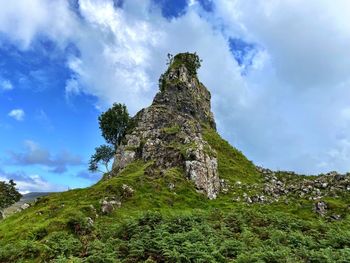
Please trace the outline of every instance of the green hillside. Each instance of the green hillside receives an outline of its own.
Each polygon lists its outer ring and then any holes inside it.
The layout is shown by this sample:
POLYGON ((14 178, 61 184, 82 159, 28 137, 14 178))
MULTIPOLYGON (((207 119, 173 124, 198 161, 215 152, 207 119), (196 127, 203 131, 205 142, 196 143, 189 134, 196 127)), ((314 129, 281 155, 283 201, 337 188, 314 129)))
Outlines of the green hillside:
POLYGON ((89 165, 90 170, 97 171, 102 161, 108 171, 108 162, 114 158, 113 168, 96 184, 87 188, 52 194, 38 198, 31 206, 0 221, 0 262, 85 262, 96 263, 119 262, 248 262, 306 262, 350 262, 350 220, 349 216, 350 190, 350 174, 339 174, 335 172, 317 176, 305 176, 285 171, 274 171, 256 166, 218 134, 210 103, 211 94, 198 79, 196 72, 200 65, 200 60, 196 54, 182 53, 169 57, 169 69, 160 77, 160 88, 151 105, 130 118, 125 105, 116 104, 100 116, 99 121, 102 134, 108 144, 97 147, 89 165))
MULTIPOLYGON (((219 175, 230 185, 234 185, 239 180, 243 186, 237 190, 231 189, 214 200, 209 200, 202 193, 197 193, 192 182, 185 178, 180 168, 167 170, 162 176, 151 176, 144 172, 151 163, 133 162, 116 177, 101 181, 92 187, 53 194, 41 198, 31 207, 0 222, 0 262, 349 262, 350 258, 350 224, 347 216, 338 221, 331 221, 318 215, 312 211, 313 202, 304 200, 287 204, 283 201, 268 204, 235 202, 231 199, 242 191, 252 194, 257 189, 244 189, 245 185, 262 185, 262 175, 257 172, 255 166, 211 129, 204 131, 204 137, 217 152, 219 165, 219 175), (101 212, 103 200, 113 200, 118 204, 113 211, 105 213, 101 212)), ((348 206, 345 199, 329 198, 333 205, 332 209, 341 209, 348 206)))

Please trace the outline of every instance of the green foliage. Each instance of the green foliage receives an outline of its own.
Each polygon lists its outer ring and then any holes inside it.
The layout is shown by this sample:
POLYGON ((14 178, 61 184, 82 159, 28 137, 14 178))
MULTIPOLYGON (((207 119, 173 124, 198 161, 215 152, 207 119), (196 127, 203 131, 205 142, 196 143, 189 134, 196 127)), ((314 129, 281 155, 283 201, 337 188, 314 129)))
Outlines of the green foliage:
POLYGON ((163 128, 163 132, 170 135, 175 134, 176 134, 181 131, 181 127, 177 124, 174 125, 170 127, 163 128))
POLYGON ((108 163, 109 165, 110 160, 114 157, 115 151, 114 147, 107 145, 102 145, 96 148, 95 149, 95 154, 92 155, 89 162, 89 170, 93 172, 98 171, 99 169, 99 163, 102 163, 104 166, 106 170, 107 171, 100 171, 103 172, 109 172, 108 163))
POLYGON ((113 147, 108 145, 102 145, 96 148, 95 147, 95 152, 91 157, 89 163, 89 170, 93 172, 98 171, 105 173, 105 172, 109 173, 108 165, 111 159, 113 158, 118 145, 119 145, 129 129, 131 129, 134 123, 130 117, 127 109, 124 104, 118 104, 114 103, 112 107, 105 112, 100 115, 98 119, 100 128, 103 136, 107 143, 113 145, 113 147), (99 164, 103 164, 106 170, 104 171, 99 170, 99 164))
POLYGON ((180 53, 174 56, 172 54, 168 54, 167 57, 167 63, 165 63, 169 66, 167 72, 163 74, 162 74, 159 79, 159 88, 161 92, 165 91, 167 83, 165 77, 168 73, 170 69, 176 69, 183 65, 186 67, 190 75, 191 76, 196 77, 197 75, 197 71, 200 67, 202 61, 196 53, 197 52, 193 53, 185 52, 187 53, 180 53))
POLYGON ((0 181, 0 210, 5 208, 13 204, 18 201, 19 201, 22 196, 17 190, 15 187, 16 185, 13 180, 11 180, 7 183, 3 181, 0 181))
POLYGON ((99 117, 99 125, 103 136, 107 143, 111 144, 116 148, 126 134, 128 128, 131 124, 130 116, 126 107, 124 104, 119 104, 115 103, 110 109, 103 113, 99 117))
POLYGON ((44 242, 46 247, 46 250, 43 256, 46 259, 51 259, 56 258, 59 256, 63 256, 67 257, 74 256, 78 256, 82 248, 82 245, 79 239, 78 239, 74 236, 65 232, 53 232, 51 235, 46 238, 44 242))
MULTIPOLYGON (((283 262, 350 262, 350 219, 345 212, 341 221, 329 221, 316 215, 312 210, 312 201, 269 204, 250 204, 232 202, 231 192, 241 191, 233 187, 228 194, 220 194, 216 200, 208 200, 202 193, 197 193, 193 183, 184 177, 183 168, 179 167, 166 170, 156 176, 147 175, 146 170, 154 164, 138 161, 130 164, 117 176, 85 189, 77 189, 61 193, 56 193, 42 198, 31 207, 0 222, 0 262, 99 262, 103 263, 126 262, 283 262), (104 215, 101 211, 101 200, 120 200, 122 205, 110 214, 104 215), (131 196, 122 189, 125 184, 133 188, 134 192, 131 196)), ((256 172, 254 165, 237 150, 221 139, 213 129, 204 128, 204 138, 217 153, 220 177, 232 185, 238 180, 249 185, 261 184, 261 179, 256 172)), ((334 211, 344 210, 350 196, 345 195, 338 199, 327 199, 334 211)))
POLYGON ((202 60, 199 57, 196 53, 191 53, 188 52, 184 53, 180 53, 174 56, 175 57, 170 57, 169 61, 170 67, 176 68, 180 66, 183 63, 188 70, 191 76, 196 76, 197 74, 197 70, 200 68, 202 60))
POLYGON ((256 170, 255 165, 244 156, 242 152, 231 146, 227 141, 223 140, 217 132, 203 124, 204 129, 203 132, 203 137, 209 144, 217 153, 219 174, 220 178, 227 180, 233 184, 238 180, 242 182, 251 183, 260 183, 261 178, 256 170))

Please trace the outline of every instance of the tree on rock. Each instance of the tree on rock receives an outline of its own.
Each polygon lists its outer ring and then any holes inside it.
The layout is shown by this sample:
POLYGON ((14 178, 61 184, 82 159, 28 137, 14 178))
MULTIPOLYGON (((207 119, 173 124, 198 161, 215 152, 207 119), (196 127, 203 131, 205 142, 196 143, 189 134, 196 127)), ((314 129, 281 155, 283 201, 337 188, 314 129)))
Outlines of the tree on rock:
POLYGON ((16 185, 13 180, 11 180, 7 183, 3 181, 0 181, 0 210, 5 208, 13 204, 18 201, 19 201, 22 196, 17 190, 15 187, 16 185))
POLYGON ((116 149, 118 144, 120 143, 126 132, 129 126, 130 122, 130 117, 127 109, 124 104, 118 104, 114 103, 112 107, 105 112, 100 115, 99 120, 99 124, 102 134, 106 141, 108 143, 112 144, 116 149))
POLYGON ((114 147, 107 145, 102 145, 96 148, 95 149, 95 154, 92 155, 89 164, 89 171, 94 172, 98 171, 103 173, 105 172, 109 173, 109 169, 108 166, 110 161, 113 157, 115 153, 114 147), (103 164, 106 170, 106 171, 99 170, 99 164, 103 164))
POLYGON ((95 149, 95 153, 91 156, 89 164, 89 170, 93 172, 99 171, 103 173, 105 172, 109 173, 109 163, 113 158, 117 148, 120 143, 124 137, 127 131, 131 126, 132 122, 127 109, 124 104, 119 104, 115 103, 111 108, 101 114, 98 119, 102 135, 106 142, 110 145, 102 145, 96 148, 95 149), (99 169, 100 163, 105 167, 105 171, 99 169))

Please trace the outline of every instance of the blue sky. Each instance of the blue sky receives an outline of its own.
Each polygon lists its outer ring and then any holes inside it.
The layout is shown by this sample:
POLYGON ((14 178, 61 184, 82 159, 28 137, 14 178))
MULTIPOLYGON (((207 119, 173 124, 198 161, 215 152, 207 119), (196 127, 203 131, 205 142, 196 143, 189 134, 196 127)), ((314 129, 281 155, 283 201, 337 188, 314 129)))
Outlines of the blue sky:
POLYGON ((203 60, 199 75, 201 80, 212 93, 212 104, 220 134, 243 152, 257 164, 274 169, 286 169, 308 174, 313 174, 335 170, 345 172, 350 170, 350 49, 350 19, 347 13, 350 7, 348 1, 312 1, 290 0, 285 1, 203 0, 150 0, 146 1, 128 0, 34 0, 12 1, 0 0, 0 180, 15 179, 21 191, 56 191, 91 185, 99 179, 100 175, 87 173, 87 163, 95 147, 103 143, 96 118, 114 102, 125 103, 132 114, 150 104, 156 92, 159 75, 165 70, 166 54, 188 51, 198 53, 203 60))

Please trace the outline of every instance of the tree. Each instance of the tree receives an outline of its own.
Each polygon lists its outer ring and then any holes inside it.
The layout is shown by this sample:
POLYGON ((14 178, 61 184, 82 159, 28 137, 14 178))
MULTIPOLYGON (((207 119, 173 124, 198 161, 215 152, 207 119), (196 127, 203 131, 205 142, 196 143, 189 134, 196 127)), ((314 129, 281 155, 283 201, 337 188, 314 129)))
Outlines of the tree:
POLYGON ((98 171, 103 173, 105 172, 109 173, 109 169, 108 166, 110 161, 113 157, 115 153, 115 151, 114 147, 107 145, 102 145, 96 148, 95 149, 95 154, 92 155, 90 159, 89 166, 89 171, 94 172, 98 171), (99 170, 99 164, 103 164, 106 170, 106 171, 99 170))
POLYGON ((17 190, 15 187, 16 185, 13 180, 11 180, 7 183, 3 181, 0 181, 0 209, 3 209, 15 203, 15 202, 19 201, 22 196, 17 190))
POLYGON ((115 104, 109 109, 103 113, 99 117, 99 125, 103 136, 107 143, 109 143, 113 145, 116 150, 118 143, 119 145, 126 132, 130 124, 130 117, 127 109, 124 104, 115 104))

